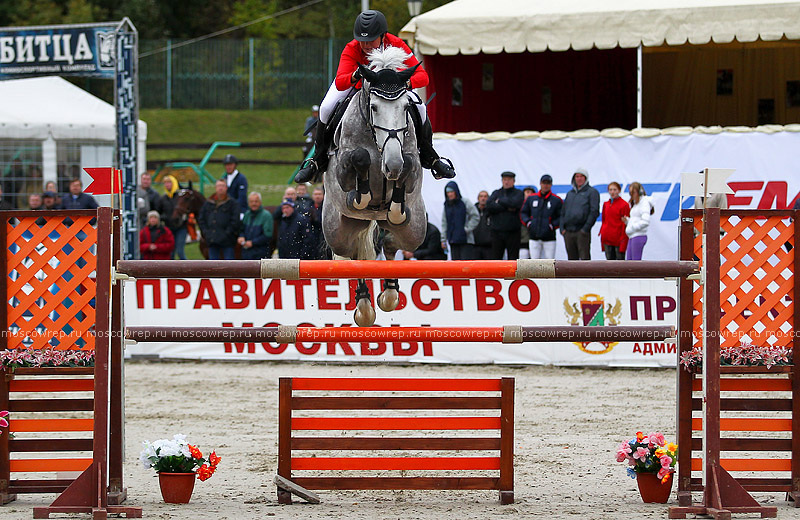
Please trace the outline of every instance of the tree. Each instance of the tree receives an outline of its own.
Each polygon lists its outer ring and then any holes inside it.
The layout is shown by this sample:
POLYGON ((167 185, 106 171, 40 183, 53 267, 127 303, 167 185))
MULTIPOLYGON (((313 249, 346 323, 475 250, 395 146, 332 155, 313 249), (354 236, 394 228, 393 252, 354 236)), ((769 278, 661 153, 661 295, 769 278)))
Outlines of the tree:
MULTIPOLYGON (((326 0, 317 4, 252 25, 245 29, 247 36, 266 38, 318 38, 325 37, 348 38, 352 35, 353 23, 361 8, 361 0, 326 0)), ((239 0, 234 4, 230 25, 237 25, 254 20, 271 13, 277 13, 300 4, 297 0, 239 0)), ((385 13, 390 32, 396 34, 410 19, 406 0, 370 0, 370 7, 385 13)), ((451 0, 424 0, 423 11, 427 11, 445 4, 451 0)))

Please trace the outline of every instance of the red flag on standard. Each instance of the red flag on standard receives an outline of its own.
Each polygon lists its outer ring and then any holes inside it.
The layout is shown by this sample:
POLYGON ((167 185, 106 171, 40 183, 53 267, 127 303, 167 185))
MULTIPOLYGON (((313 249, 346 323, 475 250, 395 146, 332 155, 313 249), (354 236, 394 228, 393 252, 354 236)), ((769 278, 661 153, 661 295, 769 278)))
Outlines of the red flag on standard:
POLYGON ((83 168, 91 176, 92 181, 84 190, 84 192, 96 195, 112 194, 121 193, 121 177, 118 170, 111 168, 83 168), (112 189, 113 182, 113 191, 112 189))

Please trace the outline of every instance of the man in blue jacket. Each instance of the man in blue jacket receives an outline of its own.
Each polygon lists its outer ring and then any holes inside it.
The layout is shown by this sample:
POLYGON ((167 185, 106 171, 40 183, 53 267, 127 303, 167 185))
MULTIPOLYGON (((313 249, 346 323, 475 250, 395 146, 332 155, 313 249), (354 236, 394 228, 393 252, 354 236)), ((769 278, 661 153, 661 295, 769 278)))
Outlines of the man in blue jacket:
POLYGON ((519 213, 524 201, 524 196, 522 191, 514 187, 515 179, 515 172, 505 171, 501 173, 502 188, 494 191, 490 196, 487 205, 487 210, 491 216, 492 242, 492 251, 493 259, 502 260, 505 251, 508 260, 517 260, 519 256, 521 233, 521 223, 519 213))
POLYGON ((243 260, 252 260, 268 258, 269 254, 269 246, 273 232, 273 216, 262 207, 262 198, 260 194, 256 192, 252 192, 248 197, 248 204, 249 210, 245 212, 242 222, 243 228, 238 239, 238 243, 242 246, 241 255, 243 260))
POLYGON ((281 212, 278 239, 278 248, 279 258, 284 259, 311 259, 311 241, 310 226, 306 215, 296 210, 296 205, 294 201, 288 199, 283 201, 280 208, 281 212))
POLYGON ((209 260, 216 260, 223 259, 232 260, 236 257, 234 248, 238 238, 241 227, 240 210, 237 202, 227 196, 227 187, 224 180, 218 180, 215 185, 215 193, 207 199, 201 208, 198 220, 202 235, 206 239, 209 249, 209 260))
POLYGON ((228 197, 234 200, 238 203, 240 210, 243 211, 248 207, 247 197, 248 187, 248 182, 246 178, 237 168, 237 158, 231 154, 227 154, 223 160, 224 167, 226 172, 223 178, 227 184, 227 193, 228 197))
POLYGON ((555 259, 556 231, 560 224, 562 205, 562 200, 551 191, 552 185, 552 178, 548 173, 540 178, 540 191, 530 196, 525 200, 520 213, 522 222, 526 225, 529 236, 530 259, 555 259))
POLYGON ((96 209, 98 204, 92 195, 82 192, 82 183, 79 178, 75 178, 70 182, 69 193, 62 197, 62 209, 96 209))
POLYGON ((572 188, 567 194, 563 206, 561 220, 561 232, 564 237, 567 252, 569 260, 591 260, 590 246, 591 242, 591 230, 599 215, 599 194, 597 190, 589 185, 587 169, 577 168, 572 178, 572 188))

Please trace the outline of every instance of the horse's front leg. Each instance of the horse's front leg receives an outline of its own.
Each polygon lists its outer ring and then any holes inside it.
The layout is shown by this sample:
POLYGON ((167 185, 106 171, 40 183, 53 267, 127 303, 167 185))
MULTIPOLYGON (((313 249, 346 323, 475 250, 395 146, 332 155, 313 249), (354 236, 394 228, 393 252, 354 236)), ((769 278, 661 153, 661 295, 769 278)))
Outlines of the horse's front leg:
POLYGON ((370 294, 368 286, 366 283, 365 279, 359 279, 355 294, 357 303, 354 313, 354 320, 359 327, 370 327, 375 323, 376 314, 370 300, 370 294))
POLYGON ((409 211, 405 203, 405 186, 399 182, 395 181, 392 186, 392 193, 391 200, 387 214, 387 221, 394 225, 404 225, 408 223, 409 219, 409 211))
POLYGON ((347 205, 350 210, 362 210, 366 208, 371 201, 371 195, 369 183, 369 172, 371 161, 369 152, 363 148, 357 148, 351 152, 347 159, 347 171, 348 175, 355 175, 356 183, 355 189, 349 192, 347 198, 347 205))

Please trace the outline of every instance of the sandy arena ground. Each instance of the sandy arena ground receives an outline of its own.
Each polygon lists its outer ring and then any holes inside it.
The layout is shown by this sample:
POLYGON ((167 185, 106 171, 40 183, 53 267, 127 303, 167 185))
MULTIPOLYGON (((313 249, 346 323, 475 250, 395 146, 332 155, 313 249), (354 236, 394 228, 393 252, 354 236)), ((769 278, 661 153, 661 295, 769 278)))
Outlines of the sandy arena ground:
MULTIPOLYGON (((127 403, 125 483, 129 493, 128 504, 142 506, 145 518, 172 519, 229 519, 244 520, 269 518, 328 519, 401 519, 438 520, 457 517, 461 520, 498 517, 612 519, 667 518, 667 506, 641 503, 635 482, 625 475, 625 465, 613 460, 617 444, 638 430, 662 430, 670 441, 675 439, 675 370, 663 369, 620 370, 541 367, 455 366, 374 366, 203 362, 169 363, 136 362, 127 364, 127 403), (496 492, 409 492, 405 491, 321 492, 322 504, 312 505, 300 501, 290 506, 278 505, 273 480, 277 467, 277 379, 281 376, 352 377, 492 377, 511 376, 516 377, 515 504, 500 506, 496 492), (214 447, 223 459, 215 476, 197 484, 190 504, 178 506, 162 503, 155 474, 138 463, 141 441, 168 437, 183 432, 204 451, 214 447)), ((17 501, 0 508, 3 520, 32 519, 32 506, 50 504, 54 495, 21 495, 17 501)), ((787 506, 783 495, 758 493, 754 496, 763 503, 778 506, 778 518, 800 518, 800 510, 787 506)), ((670 502, 675 505, 675 484, 670 502)))

